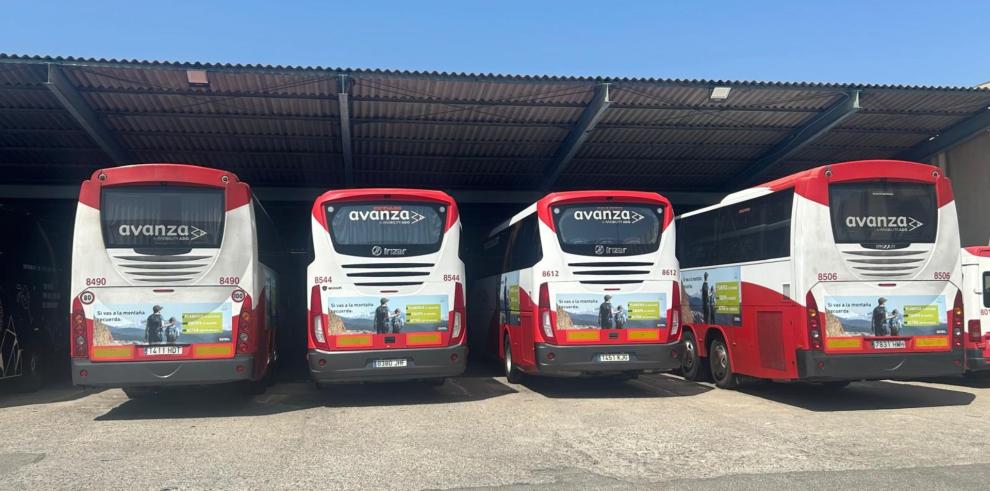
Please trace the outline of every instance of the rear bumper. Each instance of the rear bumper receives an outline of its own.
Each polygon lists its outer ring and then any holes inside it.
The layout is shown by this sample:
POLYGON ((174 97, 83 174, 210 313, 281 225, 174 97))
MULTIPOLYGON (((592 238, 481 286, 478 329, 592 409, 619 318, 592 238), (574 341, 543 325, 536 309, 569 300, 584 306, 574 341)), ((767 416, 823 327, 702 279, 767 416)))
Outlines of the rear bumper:
POLYGON ((459 376, 465 370, 468 350, 464 344, 452 347, 382 350, 338 351, 333 352, 318 350, 310 350, 307 355, 310 374, 314 381, 319 383, 350 382, 397 381, 459 376), (381 359, 407 359, 407 366, 394 368, 374 368, 373 361, 381 359), (325 365, 319 366, 322 359, 325 365))
POLYGON ((154 386, 215 384, 250 380, 253 371, 254 355, 241 355, 228 359, 206 360, 158 361, 97 362, 81 359, 71 360, 73 384, 79 386, 108 387, 143 387, 154 386), (87 376, 79 375, 85 369, 87 376))
POLYGON ((971 371, 990 370, 990 358, 989 360, 981 349, 968 349, 966 352, 966 370, 971 371))
POLYGON ((665 344, 642 344, 566 346, 543 344, 536 344, 537 373, 543 375, 573 375, 633 371, 659 371, 672 370, 680 367, 681 342, 665 344), (626 353, 630 355, 630 362, 604 362, 598 361, 599 354, 626 353), (551 351, 554 355, 552 360, 548 358, 551 351))
POLYGON ((954 350, 945 352, 873 354, 826 354, 815 351, 797 350, 797 365, 799 379, 809 381, 870 380, 895 379, 909 379, 944 376, 961 375, 963 371, 963 350, 954 350))

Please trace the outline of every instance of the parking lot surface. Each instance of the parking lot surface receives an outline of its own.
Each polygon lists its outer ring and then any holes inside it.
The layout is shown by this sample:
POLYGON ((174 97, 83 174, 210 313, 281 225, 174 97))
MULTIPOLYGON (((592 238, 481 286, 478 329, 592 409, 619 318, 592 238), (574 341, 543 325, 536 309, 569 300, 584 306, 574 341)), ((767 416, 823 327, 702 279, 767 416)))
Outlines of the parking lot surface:
POLYGON ((990 417, 990 379, 857 383, 833 393, 809 385, 753 384, 732 392, 662 374, 626 381, 603 379, 531 379, 522 385, 509 385, 488 367, 476 366, 439 388, 415 383, 336 386, 320 392, 301 379, 281 382, 259 397, 244 396, 232 388, 195 388, 132 401, 119 390, 81 390, 62 385, 29 395, 0 391, 0 489, 135 489, 228 488, 421 489, 491 488, 590 489, 669 488, 690 489, 984 487, 990 476, 987 422, 990 417))

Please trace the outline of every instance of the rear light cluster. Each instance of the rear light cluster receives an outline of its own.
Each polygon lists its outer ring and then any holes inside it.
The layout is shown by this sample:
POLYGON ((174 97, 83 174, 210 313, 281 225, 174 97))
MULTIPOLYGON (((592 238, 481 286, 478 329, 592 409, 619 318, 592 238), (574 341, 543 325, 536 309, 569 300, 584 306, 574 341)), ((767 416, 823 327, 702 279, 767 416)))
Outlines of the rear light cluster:
POLYGON ((252 300, 249 295, 244 294, 240 313, 238 317, 237 332, 237 353, 252 353, 256 351, 257 342, 255 328, 257 324, 252 307, 252 300))
POLYGON ((971 342, 977 343, 982 341, 982 328, 980 319, 973 319, 968 322, 968 326, 969 338, 971 342))
POLYGON ((809 341, 809 345, 812 350, 823 351, 823 339, 821 328, 820 312, 818 311, 817 304, 812 293, 810 291, 806 297, 807 324, 809 341))
POLYGON ((964 318, 962 298, 961 292, 957 292, 954 303, 952 314, 952 344, 953 348, 959 348, 963 347, 964 323, 964 318))
POLYGON ((70 319, 71 337, 71 356, 75 358, 85 358, 88 354, 88 334, 87 323, 83 307, 79 298, 75 298, 73 302, 72 314, 70 319))
POLYGON ((551 307, 549 292, 549 287, 548 283, 541 283, 539 293, 539 300, 538 309, 540 326, 544 340, 551 343, 555 342, 555 337, 556 313, 551 307))
POLYGON ((465 333, 464 322, 466 314, 464 296, 464 292, 463 285, 459 282, 455 283, 454 305, 451 323, 451 332, 448 344, 452 346, 463 342, 465 333))
POLYGON ((680 334, 680 289, 679 282, 673 282, 673 287, 671 309, 668 315, 670 329, 668 339, 672 342, 677 340, 680 334))
POLYGON ((311 338, 315 347, 327 350, 329 347, 327 343, 326 331, 328 320, 327 315, 323 312, 322 299, 319 286, 313 286, 311 292, 310 311, 308 319, 311 338))

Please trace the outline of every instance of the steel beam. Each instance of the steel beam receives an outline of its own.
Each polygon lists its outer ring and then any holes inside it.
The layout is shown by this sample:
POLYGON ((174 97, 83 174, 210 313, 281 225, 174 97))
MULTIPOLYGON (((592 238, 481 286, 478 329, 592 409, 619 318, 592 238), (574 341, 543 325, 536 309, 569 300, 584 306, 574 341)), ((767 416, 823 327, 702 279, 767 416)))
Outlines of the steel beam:
POLYGON ((990 107, 984 107, 982 111, 964 120, 933 136, 898 155, 901 159, 920 162, 925 162, 931 157, 956 145, 985 130, 990 129, 990 107))
POLYGON ((540 185, 541 190, 550 190, 578 152, 583 144, 602 118, 605 112, 612 102, 609 96, 609 83, 604 83, 596 86, 594 96, 582 113, 577 123, 571 130, 555 154, 552 162, 546 171, 540 185))
POLYGON ((343 156, 344 165, 345 187, 352 187, 354 184, 354 173, 353 154, 350 113, 349 90, 349 83, 347 75, 341 75, 339 85, 337 96, 338 100, 338 109, 340 120, 340 125, 341 145, 343 156))
POLYGON ((45 84, 62 106, 68 112, 90 137, 110 158, 116 164, 125 164, 133 161, 130 155, 118 142, 113 135, 99 119, 95 112, 89 107, 76 89, 65 76, 60 67, 54 64, 48 64, 48 76, 45 84))
POLYGON ((860 110, 859 98, 860 90, 852 90, 844 98, 816 116, 809 122, 792 133, 772 147, 770 150, 728 181, 728 187, 735 189, 741 189, 760 182, 769 171, 795 154, 802 149, 860 110))

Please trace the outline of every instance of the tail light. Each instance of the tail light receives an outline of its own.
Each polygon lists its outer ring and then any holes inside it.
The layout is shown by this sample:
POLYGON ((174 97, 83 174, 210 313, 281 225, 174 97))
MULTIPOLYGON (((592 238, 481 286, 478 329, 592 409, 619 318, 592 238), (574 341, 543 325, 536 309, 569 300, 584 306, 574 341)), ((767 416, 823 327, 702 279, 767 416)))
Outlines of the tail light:
POLYGON ((310 310, 308 318, 310 335, 314 347, 328 350, 329 346, 327 342, 326 331, 328 320, 327 315, 323 312, 322 299, 319 286, 313 286, 311 291, 310 310))
POLYGON ((545 341, 554 343, 555 339, 554 329, 556 322, 556 313, 551 308, 549 293, 549 287, 548 283, 541 283, 539 293, 539 303, 538 307, 540 327, 545 341))
POLYGON ((88 328, 82 303, 78 297, 73 300, 73 306, 70 318, 71 342, 71 356, 74 358, 85 358, 88 356, 89 338, 88 328))
POLYGON ((465 337, 464 321, 466 316, 464 299, 463 286, 460 282, 455 282, 454 305, 451 322, 451 332, 449 341, 449 345, 454 345, 462 343, 465 337))
POLYGON ((676 341, 680 335, 680 289, 679 282, 674 281, 673 286, 671 308, 668 314, 668 323, 670 327, 668 338, 671 342, 676 341))
POLYGON ((252 353, 256 351, 257 343, 257 334, 254 329, 257 325, 257 321, 254 317, 254 312, 252 309, 252 300, 250 296, 245 294, 241 304, 241 311, 237 319, 237 353, 252 353))
POLYGON ((969 338, 971 342, 977 343, 982 340, 982 336, 981 319, 973 319, 968 322, 968 326, 969 338))
POLYGON ((954 302, 952 320, 951 319, 952 329, 952 346, 955 348, 961 348, 963 345, 964 323, 962 296, 961 292, 957 292, 954 302))
POLYGON ((813 294, 809 292, 806 297, 807 324, 809 341, 809 345, 812 350, 823 351, 823 345, 820 314, 813 294))

